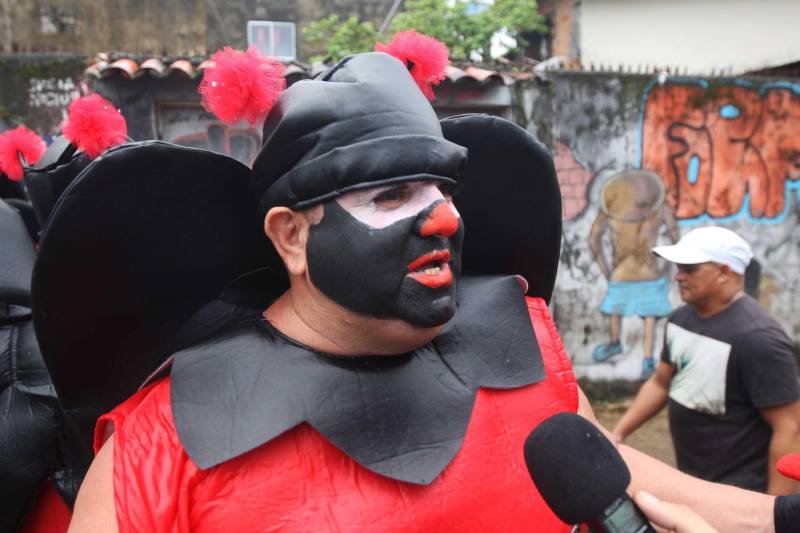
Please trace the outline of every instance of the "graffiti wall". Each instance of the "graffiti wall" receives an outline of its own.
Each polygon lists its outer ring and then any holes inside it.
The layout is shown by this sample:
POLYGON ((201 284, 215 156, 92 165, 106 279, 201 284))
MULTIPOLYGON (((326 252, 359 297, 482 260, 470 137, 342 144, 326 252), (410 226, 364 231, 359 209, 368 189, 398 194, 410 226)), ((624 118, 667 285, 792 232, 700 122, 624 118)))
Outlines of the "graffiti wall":
POLYGON ((753 246, 756 261, 747 274, 746 286, 779 321, 795 341, 800 340, 800 147, 800 84, 786 81, 760 81, 733 79, 668 78, 662 82, 647 76, 558 72, 531 86, 527 98, 531 104, 528 128, 552 148, 563 196, 564 238, 561 267, 553 302, 554 314, 578 375, 594 379, 640 379, 649 375, 660 352, 666 314, 681 303, 673 282, 674 268, 650 253, 652 246, 673 243, 688 230, 701 225, 721 224, 741 234, 753 246))
POLYGON ((78 56, 64 55, 56 56, 40 55, 28 57, 21 55, 10 55, 0 58, 0 132, 23 124, 41 134, 49 144, 52 137, 58 133, 60 124, 66 117, 67 106, 75 97, 87 94, 90 90, 83 81, 84 59, 78 56))

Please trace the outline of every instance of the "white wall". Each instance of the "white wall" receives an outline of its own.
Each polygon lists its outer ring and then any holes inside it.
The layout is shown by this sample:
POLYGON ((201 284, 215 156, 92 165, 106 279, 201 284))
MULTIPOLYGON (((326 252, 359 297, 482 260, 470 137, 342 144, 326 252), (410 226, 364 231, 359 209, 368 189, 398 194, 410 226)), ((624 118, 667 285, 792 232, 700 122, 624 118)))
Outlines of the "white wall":
POLYGON ((689 74, 709 74, 712 70, 729 69, 734 74, 800 61, 800 0, 582 0, 579 17, 580 47, 581 60, 584 65, 594 64, 635 67, 642 65, 688 69, 689 74))

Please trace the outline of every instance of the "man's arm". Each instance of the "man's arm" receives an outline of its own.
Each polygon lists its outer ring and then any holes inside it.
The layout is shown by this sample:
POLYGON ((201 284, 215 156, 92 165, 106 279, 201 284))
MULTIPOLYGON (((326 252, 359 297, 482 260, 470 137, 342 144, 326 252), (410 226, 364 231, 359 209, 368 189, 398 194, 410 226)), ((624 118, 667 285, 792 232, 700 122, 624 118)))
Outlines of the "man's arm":
POLYGON ((769 448, 768 494, 777 495, 787 495, 794 494, 797 489, 797 482, 780 474, 776 468, 777 460, 789 453, 800 452, 800 400, 786 405, 760 409, 761 416, 771 427, 773 432, 769 448))
POLYGON ((589 242, 590 248, 601 271, 606 278, 610 278, 612 271, 607 262, 602 248, 602 238, 608 227, 608 216, 601 210, 592 225, 590 233, 589 242))
MULTIPOLYGON (((627 492, 634 494, 639 491, 644 490, 662 500, 688 506, 719 531, 770 533, 774 532, 774 503, 775 497, 730 486, 708 482, 686 475, 667 465, 634 449, 624 445, 618 445, 619 450, 631 473, 632 480, 627 492)), ((597 425, 591 406, 581 391, 578 413, 597 425)))
POLYGON ((623 442, 625 438, 660 411, 667 404, 670 384, 675 368, 670 364, 660 361, 653 375, 642 385, 632 404, 623 415, 611 432, 613 440, 618 443, 623 442))
POLYGON ((118 528, 115 505, 113 482, 113 459, 114 439, 112 435, 101 448, 93 461, 81 486, 77 497, 68 533, 118 533, 118 528))

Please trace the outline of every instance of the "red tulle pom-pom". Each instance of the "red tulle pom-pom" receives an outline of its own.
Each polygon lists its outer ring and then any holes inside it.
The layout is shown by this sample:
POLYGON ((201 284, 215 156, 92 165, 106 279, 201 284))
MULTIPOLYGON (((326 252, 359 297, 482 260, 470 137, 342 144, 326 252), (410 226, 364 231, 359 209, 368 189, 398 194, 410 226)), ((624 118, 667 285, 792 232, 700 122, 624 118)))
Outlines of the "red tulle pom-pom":
POLYGON ((109 148, 125 142, 127 133, 127 125, 123 116, 113 105, 98 94, 93 94, 88 96, 75 99, 68 107, 68 117, 61 126, 62 133, 69 141, 93 159, 109 148))
POLYGON ((230 125, 244 118, 252 125, 264 119, 286 84, 283 77, 284 65, 278 61, 264 56, 252 45, 246 52, 226 47, 214 54, 211 59, 215 65, 206 69, 199 87, 203 107, 224 122, 230 125))
POLYGON ((376 51, 388 53, 405 63, 417 84, 428 99, 433 101, 434 95, 431 85, 436 85, 444 79, 446 68, 449 63, 448 50, 445 44, 431 37, 426 36, 411 29, 406 31, 396 33, 388 45, 378 43, 374 46, 376 51))
POLYGON ((46 149, 46 145, 42 138, 24 126, 19 126, 14 129, 0 134, 0 173, 5 174, 10 180, 19 181, 23 178, 23 168, 19 159, 20 152, 29 166, 37 162, 46 149))
POLYGON ((782 457, 778 460, 776 465, 778 472, 787 477, 800 481, 800 453, 792 453, 782 457))

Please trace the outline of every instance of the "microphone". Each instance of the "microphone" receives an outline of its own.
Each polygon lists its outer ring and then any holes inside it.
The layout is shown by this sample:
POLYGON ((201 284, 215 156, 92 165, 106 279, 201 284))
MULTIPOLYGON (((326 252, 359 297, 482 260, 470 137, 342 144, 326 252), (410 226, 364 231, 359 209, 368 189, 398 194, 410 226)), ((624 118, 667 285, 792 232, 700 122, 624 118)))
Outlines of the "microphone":
POLYGON ((525 459, 531 478, 547 504, 562 521, 570 525, 587 524, 593 533, 656 533, 654 529, 625 491, 630 482, 630 472, 616 448, 595 426, 585 419, 573 413, 559 413, 545 420, 534 429, 526 440, 524 448, 525 459))

